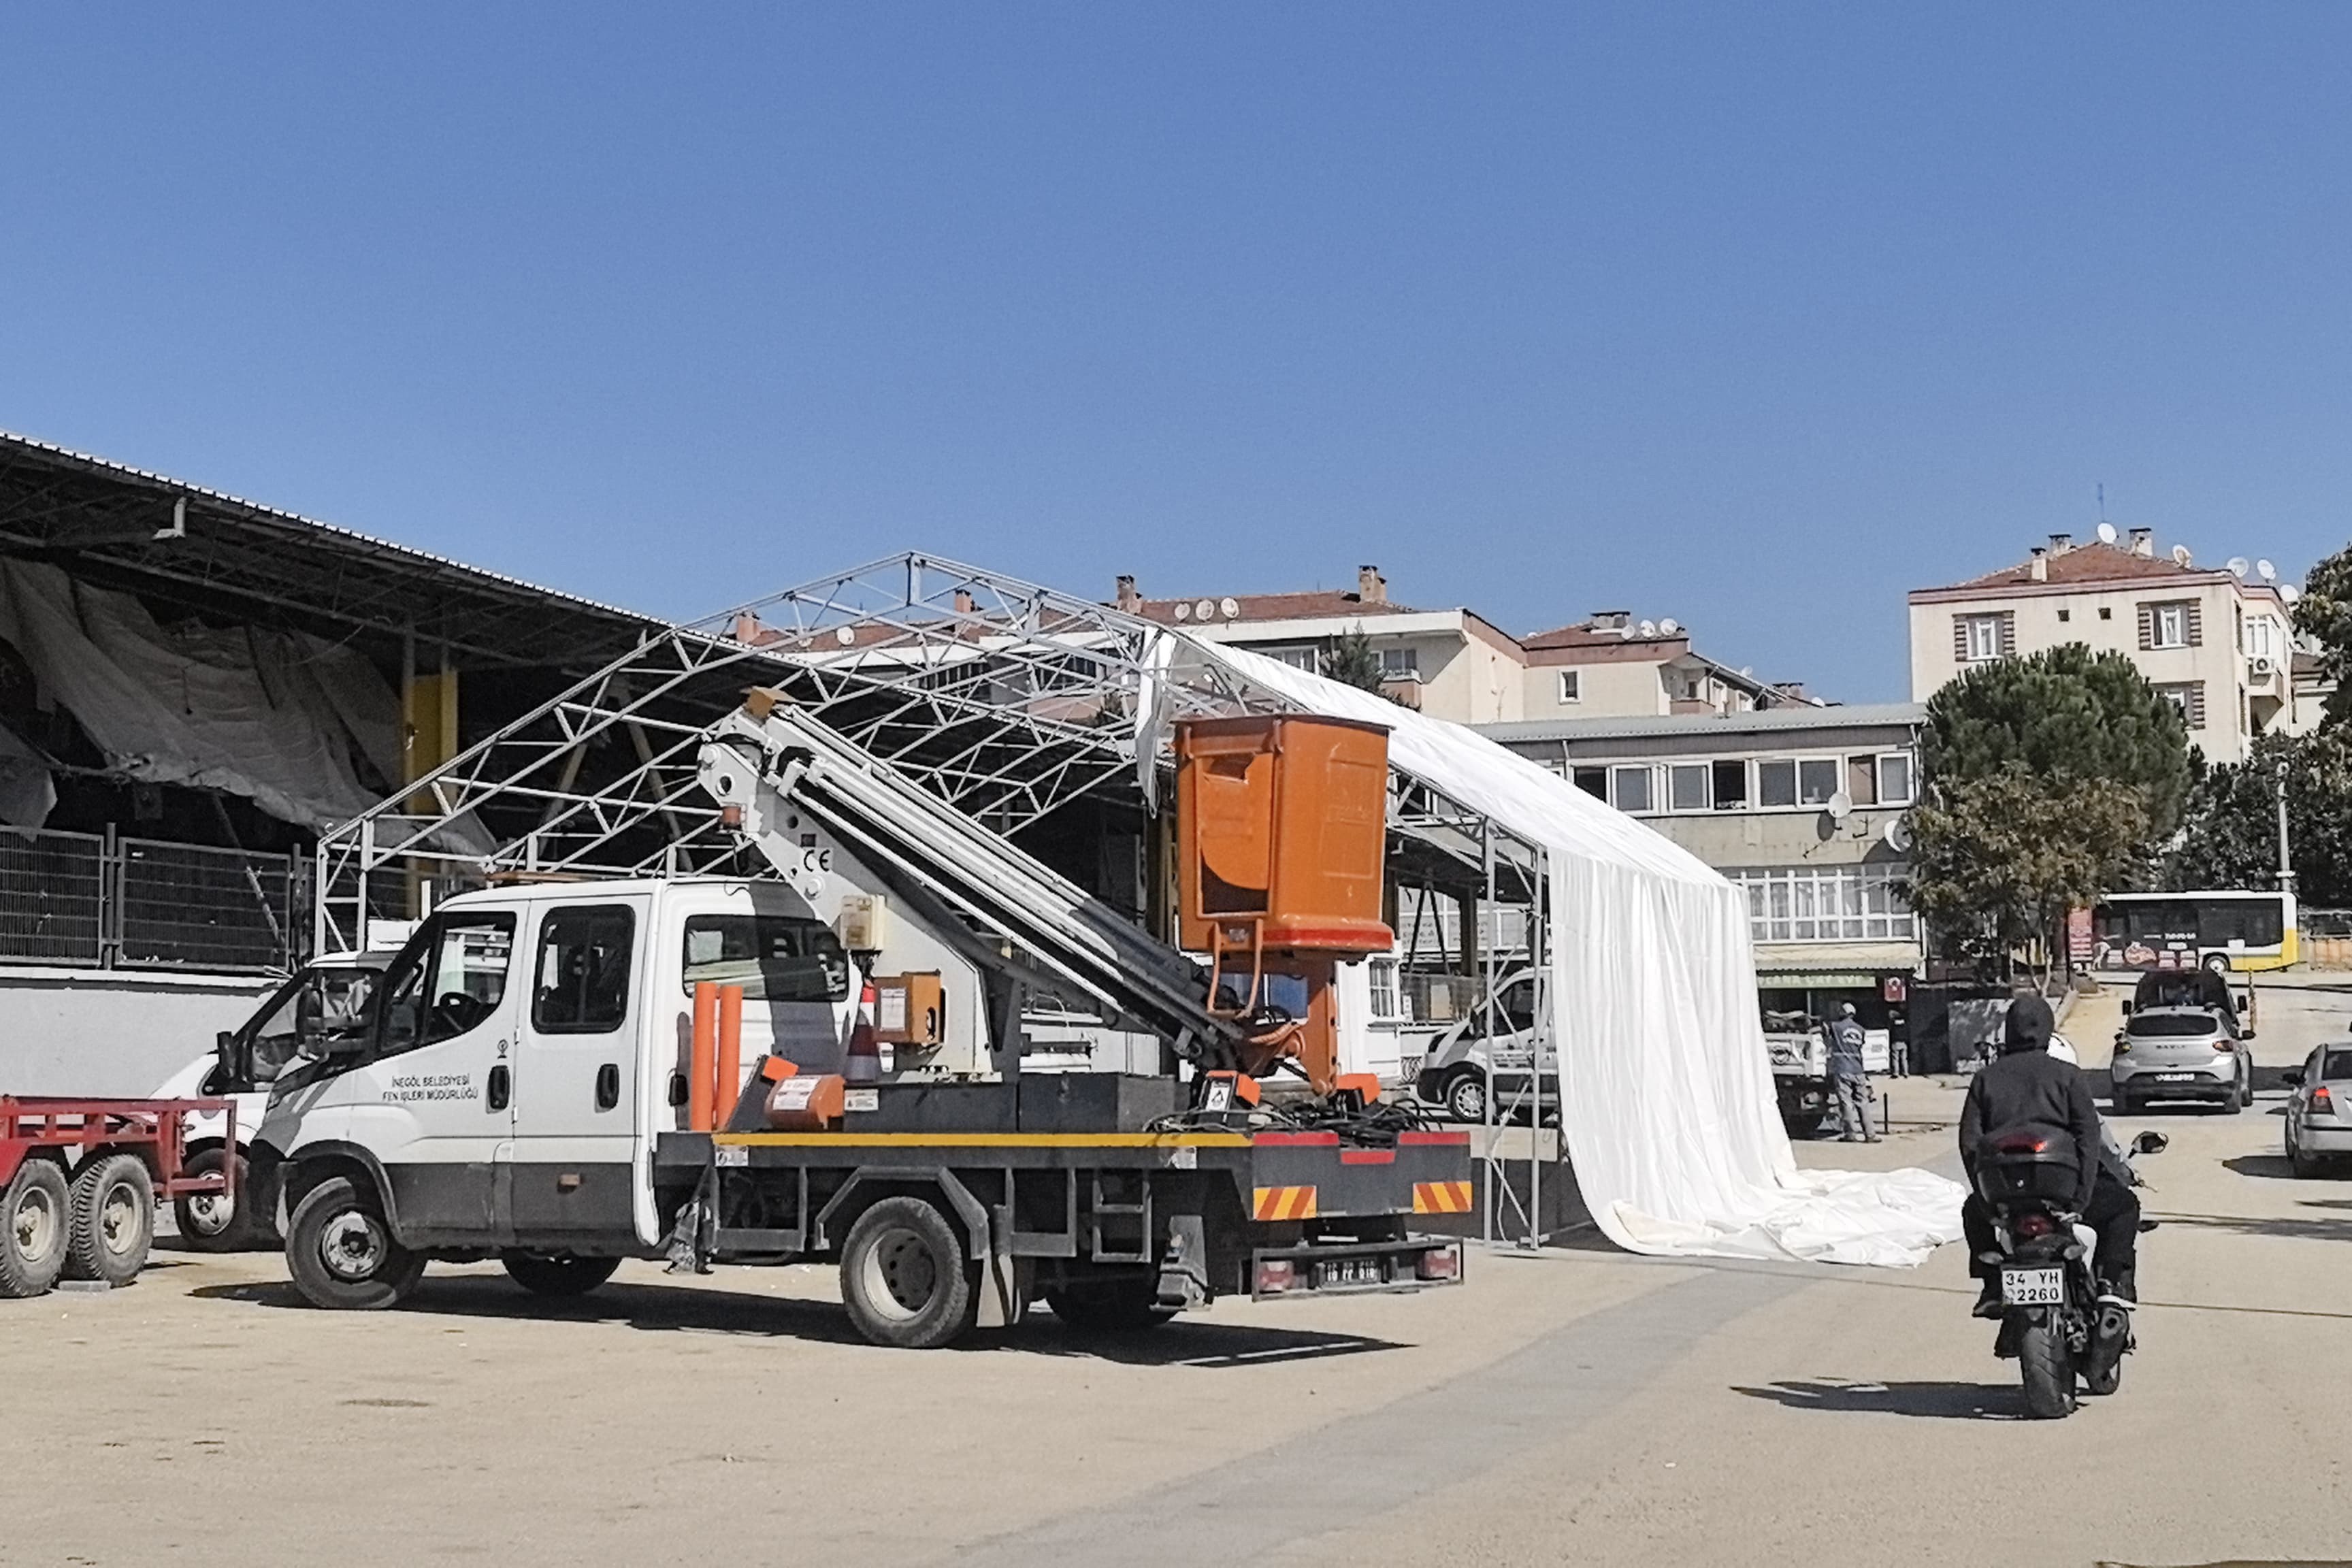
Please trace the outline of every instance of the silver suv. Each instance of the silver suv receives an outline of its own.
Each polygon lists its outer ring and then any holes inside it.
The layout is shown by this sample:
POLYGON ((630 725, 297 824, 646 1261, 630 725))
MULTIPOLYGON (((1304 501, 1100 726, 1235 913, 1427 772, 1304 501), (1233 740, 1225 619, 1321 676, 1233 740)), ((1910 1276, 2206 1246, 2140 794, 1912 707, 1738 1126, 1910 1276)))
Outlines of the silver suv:
POLYGON ((2241 1031, 2231 1013, 2221 1008, 2168 1002, 2164 1005, 2133 1008, 2117 1035, 2109 1070, 2115 1113, 2133 1115, 2148 1104, 2161 1100, 2212 1103, 2233 1114, 2252 1102, 2254 1063, 2248 1044, 2252 1032, 2241 1031))

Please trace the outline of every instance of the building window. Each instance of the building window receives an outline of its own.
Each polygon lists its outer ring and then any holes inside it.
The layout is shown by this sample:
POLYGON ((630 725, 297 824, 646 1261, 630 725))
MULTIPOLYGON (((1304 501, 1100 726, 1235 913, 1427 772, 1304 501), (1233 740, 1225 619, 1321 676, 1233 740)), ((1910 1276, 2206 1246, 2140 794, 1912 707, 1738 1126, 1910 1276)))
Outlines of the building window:
POLYGON ((1580 766, 1573 769, 1573 782, 1576 787, 1605 803, 1608 798, 1608 769, 1601 767, 1580 766))
POLYGON ((2069 623, 2071 619, 2071 610, 2066 607, 2059 607, 2056 612, 2056 619, 2063 624, 2069 623))
POLYGON ((1806 805, 1825 805, 1838 790, 1840 763, 1834 759, 1805 759, 1798 762, 1798 804, 1806 805))
POLYGON ((2248 617, 2244 624, 2244 653, 2250 658, 2266 658, 2274 657, 2273 636, 2273 622, 2267 616, 2248 617))
POLYGON ((1797 764, 1791 760, 1760 761, 1757 765, 1759 805, 1766 808, 1794 807, 1797 804, 1797 764))
POLYGON ((1713 805, 1716 810, 1744 809, 1748 803, 1747 764, 1745 761, 1717 761, 1711 764, 1713 805))
POLYGON ((2201 616, 2195 601, 2144 602, 2138 607, 2139 647, 2144 650, 2187 647, 2201 646, 2201 616))
POLYGON ((2006 656, 2014 651, 2013 613, 2002 612, 1995 614, 1955 616, 1955 658, 1960 663, 1986 662, 2006 656))
POLYGON ((1705 763, 1674 764, 1668 768, 1669 809, 1679 812, 1705 811, 1709 808, 1709 765, 1705 763))
POLYGON ((1368 973, 1371 1015, 1376 1019, 1388 1020, 1401 1017, 1398 981, 1399 964, 1394 958, 1375 957, 1369 961, 1368 973))
POLYGON ((1908 752, 1883 753, 1878 758, 1878 794, 1881 805, 1906 805, 1913 799, 1912 760, 1908 752))
POLYGON ((2159 696, 2174 704, 2182 715, 2187 728, 2191 731, 2200 731, 2206 726, 2204 682, 2158 684, 2155 689, 2159 696))
POLYGON ((1417 681, 1420 678, 1417 648, 1410 647, 1382 648, 1381 652, 1381 677, 1385 681, 1417 681))
POLYGON ((1264 650, 1268 657, 1280 663, 1308 673, 1319 673, 1320 660, 1318 650, 1312 647, 1271 647, 1264 650))
POLYGON ((1559 672, 1558 680, 1559 701, 1562 704, 1573 704, 1580 702, 1580 670, 1563 670, 1559 672))
POLYGON ((2111 621, 2113 617, 2113 606, 2101 606, 2098 610, 2098 617, 2103 621, 2111 621))
POLYGON ((1613 801, 1618 809, 1630 813, 1647 813, 1654 809, 1652 769, 1646 766, 1620 766, 1612 770, 1613 801))
POLYGON ((1747 889, 1753 940, 1759 942, 1788 942, 1916 940, 1916 920, 1895 884, 1908 870, 1897 862, 1882 865, 1735 869, 1725 873, 1747 889))

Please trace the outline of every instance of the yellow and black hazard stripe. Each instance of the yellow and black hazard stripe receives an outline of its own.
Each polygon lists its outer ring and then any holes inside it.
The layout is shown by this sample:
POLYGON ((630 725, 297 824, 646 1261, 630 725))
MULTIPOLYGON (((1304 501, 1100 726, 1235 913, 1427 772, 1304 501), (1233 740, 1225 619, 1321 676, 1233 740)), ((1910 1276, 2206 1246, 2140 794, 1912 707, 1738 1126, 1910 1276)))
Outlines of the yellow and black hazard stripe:
POLYGON ((1254 1218, 1258 1221, 1305 1220, 1317 1217, 1318 1187, 1311 1184, 1301 1185, 1259 1186, 1254 1188, 1254 1218))
POLYGON ((1414 1183, 1413 1212, 1417 1214, 1454 1214, 1470 1212, 1472 1205, 1472 1184, 1466 1180, 1414 1183))

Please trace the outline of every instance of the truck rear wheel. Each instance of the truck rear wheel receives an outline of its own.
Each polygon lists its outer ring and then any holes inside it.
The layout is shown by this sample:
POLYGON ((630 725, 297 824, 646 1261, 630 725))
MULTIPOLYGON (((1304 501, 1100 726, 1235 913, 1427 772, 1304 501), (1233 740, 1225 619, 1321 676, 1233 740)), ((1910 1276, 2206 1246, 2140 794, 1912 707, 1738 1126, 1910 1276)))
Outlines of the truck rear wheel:
POLYGON ((502 1264, 516 1283, 533 1294, 553 1297, 576 1297, 585 1295, 607 1281, 618 1268, 618 1258, 557 1256, 508 1250, 500 1256, 502 1264))
POLYGON ((93 1158, 75 1175, 70 1191, 70 1227, 64 1273, 68 1279, 102 1281, 116 1288, 132 1283, 147 1260, 153 1238, 155 1205, 152 1181, 143 1162, 134 1154, 118 1153, 93 1158))
POLYGON ((70 1203, 68 1185, 61 1170, 53 1161, 26 1157, 0 1196, 0 1299, 37 1297, 50 1289, 59 1276, 67 1257, 70 1203))
POLYGON ((424 1271, 425 1258, 400 1246, 367 1195, 348 1177, 331 1177, 311 1189, 296 1207, 289 1225, 286 1249, 289 1274, 299 1293, 314 1306, 332 1310, 382 1310, 396 1305, 414 1287, 424 1271))
MULTIPOLYGON (((191 1250, 211 1253, 227 1252, 273 1245, 277 1239, 265 1222, 257 1225, 246 1202, 248 1165, 242 1153, 235 1155, 229 1188, 226 1193, 183 1195, 173 1200, 174 1216, 182 1244, 191 1250)), ((227 1152, 216 1147, 197 1152, 186 1163, 186 1173, 193 1176, 208 1175, 221 1169, 227 1152)))
POLYGON ((972 1266, 956 1229, 936 1205, 919 1197, 885 1197, 865 1211, 848 1231, 840 1263, 842 1296, 854 1326, 872 1343, 897 1348, 929 1349, 950 1344, 971 1328, 976 1317, 978 1299, 972 1266))

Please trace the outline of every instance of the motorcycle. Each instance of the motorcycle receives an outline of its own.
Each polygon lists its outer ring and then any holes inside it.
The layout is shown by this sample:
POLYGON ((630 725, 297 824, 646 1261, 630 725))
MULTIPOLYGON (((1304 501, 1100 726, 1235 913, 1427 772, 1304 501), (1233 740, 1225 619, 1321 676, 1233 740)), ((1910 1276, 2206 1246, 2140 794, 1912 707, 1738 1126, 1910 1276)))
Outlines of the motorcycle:
MULTIPOLYGON (((2101 1301, 2090 1267, 2097 1233, 2063 1211, 2076 1191, 2079 1170, 2073 1141, 2056 1129, 2021 1129, 1997 1135, 1978 1170, 1979 1193, 1991 1211, 1999 1253, 1997 1263, 2002 1313, 1994 1354, 2018 1360, 2029 1414, 2039 1420, 2063 1417, 2077 1406, 2077 1384, 2093 1394, 2108 1395, 2119 1387, 2122 1358, 2135 1348, 2129 1305, 2115 1300, 2101 1301)), ((2137 1135, 2130 1147, 2131 1154, 2155 1154, 2168 1146, 2164 1134, 2150 1131, 2137 1135)), ((2141 1230, 2154 1229, 2156 1222, 2142 1220, 2141 1230)))

